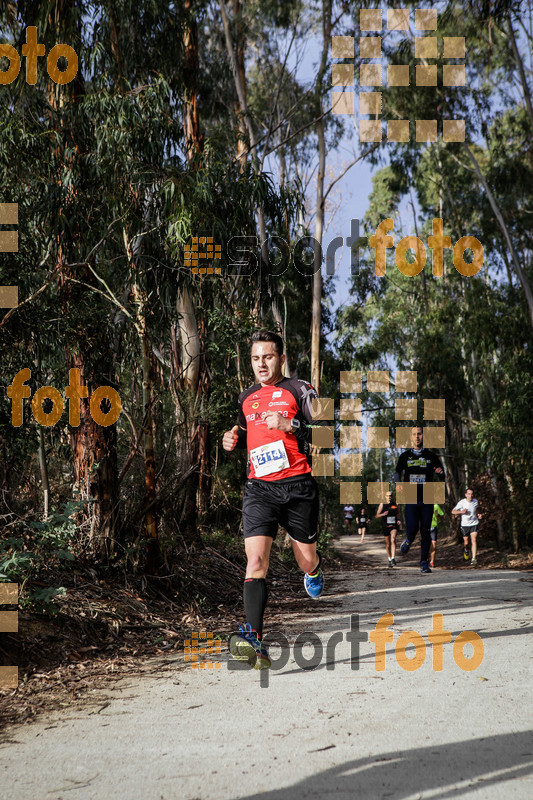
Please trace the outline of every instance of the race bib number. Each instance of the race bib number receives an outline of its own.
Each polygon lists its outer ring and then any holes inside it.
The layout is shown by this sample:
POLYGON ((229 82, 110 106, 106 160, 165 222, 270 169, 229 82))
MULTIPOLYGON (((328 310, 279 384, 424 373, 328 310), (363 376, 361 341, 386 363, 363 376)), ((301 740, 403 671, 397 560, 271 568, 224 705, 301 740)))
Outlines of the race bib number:
POLYGON ((424 475, 415 475, 411 474, 409 477, 409 482, 411 483, 415 483, 422 484, 426 482, 426 476, 424 475))
POLYGON ((396 524, 396 517, 394 516, 390 516, 386 518, 387 520, 387 524, 391 525, 396 524))
POLYGON ((289 462, 283 441, 279 440, 257 447, 250 451, 250 459, 254 469, 255 477, 262 477, 285 469, 289 467, 289 462))

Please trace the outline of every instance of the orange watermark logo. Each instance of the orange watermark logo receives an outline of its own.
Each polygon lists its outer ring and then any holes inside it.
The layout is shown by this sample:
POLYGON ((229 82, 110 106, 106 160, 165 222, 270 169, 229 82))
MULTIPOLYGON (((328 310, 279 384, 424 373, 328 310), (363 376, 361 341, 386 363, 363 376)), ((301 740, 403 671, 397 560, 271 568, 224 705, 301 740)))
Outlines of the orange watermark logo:
MULTIPOLYGON (((32 410, 35 420, 42 426, 50 427, 56 424, 62 416, 64 408, 62 396, 56 388, 49 386, 43 386, 36 391, 32 399, 32 410), (52 409, 46 413, 43 409, 43 403, 46 399, 52 402, 52 409)), ((90 414, 94 421, 99 425, 106 427, 116 423, 121 412, 121 401, 118 392, 110 386, 100 386, 90 396, 90 414), (106 412, 102 411, 101 404, 104 400, 109 403, 110 409, 106 412)), ((19 371, 15 376, 5 392, 12 402, 11 407, 12 425, 19 428, 23 423, 23 399, 31 397, 31 388, 25 384, 31 377, 31 372, 28 367, 19 371)), ((88 388, 80 384, 80 371, 76 368, 69 370, 69 384, 64 388, 64 392, 69 401, 69 424, 77 428, 80 424, 80 399, 88 397, 88 388)))
MULTIPOLYGON (((50 78, 56 83, 61 85, 69 83, 76 77, 78 70, 78 55, 71 46, 63 44, 56 44, 49 52, 47 58, 47 71, 50 78), (59 70, 58 63, 60 58, 64 58, 67 62, 67 67, 63 70, 59 70)), ((37 83, 37 58, 45 55, 45 46, 37 41, 37 27, 29 26, 26 30, 26 43, 22 47, 22 54, 26 59, 26 83, 33 85, 37 83)), ((10 84, 18 77, 21 67, 21 59, 16 49, 11 44, 3 43, 0 47, 0 60, 3 56, 10 62, 7 69, 0 68, 0 85, 10 84)))
POLYGON ((214 261, 220 261, 221 257, 221 245, 215 244, 213 237, 192 237, 192 245, 184 245, 184 266, 191 268, 192 274, 209 275, 221 275, 221 270, 220 266, 199 266, 199 261, 203 260, 214 261), (205 246, 205 250, 200 249, 201 246, 205 246))
MULTIPOLYGON (((395 656, 398 664, 404 671, 416 671, 424 664, 426 657, 426 644, 421 634, 413 630, 407 630, 400 634, 395 644, 395 656), (414 655, 409 658, 405 652, 408 646, 415 647, 414 655)), ((484 656, 484 646, 481 637, 473 631, 462 631, 453 642, 453 658, 457 666, 463 671, 472 671, 477 669, 482 663, 484 656), (468 658, 464 655, 464 649, 469 643, 473 648, 473 654, 468 658)), ((394 633, 389 629, 394 621, 393 613, 386 613, 379 619, 374 630, 370 632, 370 640, 374 645, 374 662, 376 671, 384 671, 386 666, 385 648, 387 643, 393 643, 394 633)), ((428 641, 432 646, 432 667, 434 672, 443 671, 443 645, 451 642, 451 631, 443 629, 443 614, 436 613, 432 616, 433 626, 427 635, 428 641)))
MULTIPOLYGON (((17 687, 18 683, 18 667, 14 666, 0 666, 0 689, 12 689, 17 687)), ((7 610, 5 611, 0 611, 0 632, 5 633, 5 632, 14 633, 18 632, 18 610, 7 610)), ((18 605, 18 585, 15 583, 0 583, 0 605, 18 605)))
MULTIPOLYGON (((472 277, 480 271, 484 262, 484 249, 481 243, 475 236, 463 236, 454 245, 452 255, 454 266, 460 274, 466 277, 472 277), (465 261, 464 252, 469 249, 473 252, 473 259, 470 263, 465 261)), ((427 252, 423 241, 415 236, 408 236, 401 239, 396 248, 394 254, 397 268, 406 276, 411 277, 418 275, 424 268, 427 258, 427 252), (416 257, 412 263, 407 263, 406 256, 408 250, 412 250, 416 257)), ((369 237, 369 246, 375 250, 375 275, 382 278, 386 272, 386 249, 394 248, 394 240, 387 232, 392 231, 394 223, 391 217, 379 223, 375 234, 369 237)), ((451 237, 443 235, 443 219, 434 217, 432 224, 433 234, 428 237, 428 245, 432 252, 432 272, 435 277, 443 277, 443 250, 451 247, 451 237)))
MULTIPOLYGON (((369 641, 374 645, 374 669, 380 672, 386 669, 386 646, 394 641, 393 631, 389 629, 395 621, 392 613, 385 613, 377 622, 374 629, 369 632, 360 630, 359 614, 350 614, 349 629, 344 635, 342 631, 334 631, 324 644, 316 633, 305 631, 297 636, 292 647, 292 655, 298 667, 304 670, 312 670, 321 666, 325 659, 325 670, 335 670, 338 663, 345 663, 346 659, 336 660, 336 647, 345 640, 350 644, 350 670, 360 670, 360 645, 369 641), (303 652, 304 646, 308 652, 303 652)), ((397 638, 394 649, 396 661, 401 669, 411 672, 420 669, 426 660, 427 646, 421 634, 413 630, 402 631, 397 638)), ((453 658, 457 667, 463 671, 472 671, 478 669, 484 658, 484 647, 481 637, 473 631, 462 631, 453 642, 453 658), (465 654, 466 646, 471 646, 473 652, 465 654)), ((260 671, 260 687, 269 687, 269 673, 283 669, 288 664, 291 654, 291 646, 286 636, 277 630, 266 634, 262 641, 267 648, 274 648, 280 655, 275 655, 272 649, 268 650, 272 667, 260 671)), ((432 648, 432 668, 434 672, 442 672, 444 663, 443 645, 451 643, 451 630, 444 630, 442 613, 434 613, 432 617, 432 629, 427 632, 428 643, 432 648)), ((250 669, 250 664, 237 660, 229 660, 228 668, 231 672, 250 669)))
POLYGON ((191 663, 190 665, 192 669, 221 669, 221 662, 209 660, 206 661, 202 660, 202 656, 221 655, 221 643, 220 639, 215 639, 212 632, 201 631, 199 632, 192 632, 192 639, 184 641, 184 660, 191 663))

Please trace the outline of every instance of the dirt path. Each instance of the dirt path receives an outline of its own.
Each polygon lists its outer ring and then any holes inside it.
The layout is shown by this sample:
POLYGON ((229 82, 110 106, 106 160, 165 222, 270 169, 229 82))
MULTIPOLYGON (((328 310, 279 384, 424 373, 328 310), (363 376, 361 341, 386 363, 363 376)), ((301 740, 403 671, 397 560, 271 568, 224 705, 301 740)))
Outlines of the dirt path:
POLYGON ((182 658, 153 663, 153 673, 115 683, 90 707, 74 707, 27 726, 12 727, 0 749, 0 791, 11 800, 98 800, 110 796, 125 800, 143 797, 160 800, 246 800, 298 800, 302 798, 440 798, 528 800, 533 796, 529 635, 533 574, 506 570, 438 569, 428 576, 418 572, 418 547, 395 569, 388 569, 382 541, 373 536, 360 546, 355 538, 342 537, 338 548, 354 559, 354 565, 328 582, 326 596, 315 602, 313 615, 293 613, 277 628, 288 644, 271 648, 275 667, 267 672, 231 670, 227 652, 215 657, 221 668, 194 670, 182 658), (388 612, 393 618, 381 671, 371 639, 379 619, 388 612), (431 647, 427 636, 439 613, 452 642, 431 647), (414 630, 420 668, 408 671, 414 648, 403 649, 401 635, 414 630), (481 639, 463 648, 454 643, 463 631, 475 631, 481 639), (478 654, 482 641, 482 663, 468 672, 472 656, 478 654))

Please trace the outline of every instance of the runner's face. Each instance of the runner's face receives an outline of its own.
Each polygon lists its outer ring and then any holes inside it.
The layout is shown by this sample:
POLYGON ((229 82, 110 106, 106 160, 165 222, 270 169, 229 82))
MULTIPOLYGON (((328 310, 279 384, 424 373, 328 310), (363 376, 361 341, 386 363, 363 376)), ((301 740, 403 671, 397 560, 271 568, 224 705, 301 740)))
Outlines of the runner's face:
POLYGON ((386 498, 388 503, 390 503, 392 498, 392 493, 388 492, 390 493, 386 493, 386 498))
POLYGON ((473 495, 473 494, 472 490, 468 490, 466 493, 466 498, 468 502, 471 502, 473 495))
POLYGON ((256 381, 262 385, 270 385, 278 382, 283 378, 282 369, 285 359, 285 355, 278 355, 275 346, 273 342, 256 342, 252 345, 251 356, 252 367, 256 381))
POLYGON ((423 442, 423 432, 421 428, 412 428, 410 437, 412 446, 416 449, 421 449, 423 442))

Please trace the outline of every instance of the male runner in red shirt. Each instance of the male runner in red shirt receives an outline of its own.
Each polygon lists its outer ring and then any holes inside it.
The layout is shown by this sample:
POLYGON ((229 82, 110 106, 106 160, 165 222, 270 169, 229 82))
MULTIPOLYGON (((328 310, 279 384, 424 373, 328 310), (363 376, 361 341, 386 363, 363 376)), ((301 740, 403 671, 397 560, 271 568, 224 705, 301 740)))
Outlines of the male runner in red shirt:
POLYGON ((287 529, 297 562, 304 573, 304 587, 311 597, 319 597, 323 590, 324 580, 316 547, 319 503, 317 484, 311 474, 310 440, 313 420, 312 399, 318 396, 311 385, 305 381, 283 377, 282 367, 285 361, 282 339, 277 333, 262 330, 252 336, 251 361, 256 383, 239 395, 239 423, 223 435, 223 448, 229 452, 237 446, 247 447, 249 457, 247 478, 242 507, 245 548, 247 564, 243 595, 246 618, 246 625, 229 638, 230 651, 235 658, 247 661, 256 669, 268 668, 271 663, 265 647, 261 644, 264 612, 268 596, 266 580, 271 547, 280 524, 287 529))

